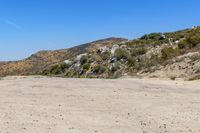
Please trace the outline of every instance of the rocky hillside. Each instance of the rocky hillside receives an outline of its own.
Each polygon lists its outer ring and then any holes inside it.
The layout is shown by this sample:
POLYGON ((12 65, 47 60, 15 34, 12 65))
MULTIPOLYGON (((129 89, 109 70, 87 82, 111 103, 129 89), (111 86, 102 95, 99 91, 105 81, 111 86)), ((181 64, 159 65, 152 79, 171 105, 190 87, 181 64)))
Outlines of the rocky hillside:
POLYGON ((0 65, 0 76, 17 75, 29 75, 38 74, 47 69, 49 69, 53 66, 62 62, 68 59, 74 58, 75 57, 80 54, 85 53, 91 53, 93 49, 94 49, 99 46, 105 46, 103 45, 112 46, 113 44, 120 43, 126 41, 127 41, 127 39, 119 38, 107 38, 109 39, 100 40, 93 42, 81 45, 68 49, 64 49, 52 51, 41 51, 35 54, 34 54, 27 58, 23 60, 11 62, 1 62, 0 65))
POLYGON ((192 28, 179 31, 175 32, 165 33, 153 33, 145 35, 140 38, 133 40, 117 42, 110 45, 104 44, 93 45, 86 50, 88 51, 83 51, 72 58, 68 58, 64 61, 50 68, 43 71, 42 74, 52 76, 74 77, 83 78, 117 78, 123 76, 135 76, 160 78, 169 78, 174 80, 180 78, 190 80, 199 79, 200 77, 200 27, 194 27, 192 28))
POLYGON ((174 80, 180 78, 190 80, 200 79, 200 27, 193 27, 193 28, 167 33, 155 33, 147 34, 137 39, 131 40, 120 38, 110 38, 93 42, 68 49, 53 51, 41 51, 22 61, 1 63, 0 66, 0 73, 2 76, 9 75, 20 75, 39 74, 51 76, 73 77, 80 78, 116 78, 124 76, 139 76, 144 77, 165 78, 169 78, 174 80))

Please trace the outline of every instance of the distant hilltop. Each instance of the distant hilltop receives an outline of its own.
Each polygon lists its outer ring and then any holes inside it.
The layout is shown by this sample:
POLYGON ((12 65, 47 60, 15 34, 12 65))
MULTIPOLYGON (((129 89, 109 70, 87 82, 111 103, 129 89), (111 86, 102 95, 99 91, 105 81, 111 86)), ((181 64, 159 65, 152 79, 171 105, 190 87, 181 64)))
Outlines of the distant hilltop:
POLYGON ((51 76, 55 76, 79 78, 118 78, 124 76, 132 76, 156 78, 169 78, 173 80, 178 79, 193 80, 200 79, 200 31, 200 27, 194 26, 195 27, 174 32, 160 33, 155 33, 147 34, 139 38, 132 40, 121 38, 109 38, 92 42, 67 49, 64 49, 52 51, 41 51, 23 60, 12 62, 4 62, 0 63, 0 76, 15 75, 33 75, 37 74, 51 76))

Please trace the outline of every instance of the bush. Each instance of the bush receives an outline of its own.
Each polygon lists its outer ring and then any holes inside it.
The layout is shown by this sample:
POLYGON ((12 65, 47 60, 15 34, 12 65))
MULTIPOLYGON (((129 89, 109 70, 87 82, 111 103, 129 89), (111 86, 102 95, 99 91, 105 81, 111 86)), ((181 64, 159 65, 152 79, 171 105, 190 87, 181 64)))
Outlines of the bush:
POLYGON ((128 65, 131 67, 135 66, 136 62, 136 61, 135 57, 129 57, 128 60, 128 65))
POLYGON ((61 65, 60 63, 60 68, 63 70, 69 68, 71 66, 69 64, 63 63, 61 65))
POLYGON ((200 43, 200 34, 196 34, 191 36, 190 36, 187 41, 190 43, 191 43, 191 47, 193 48, 194 47, 198 44, 200 43))
POLYGON ((62 74, 66 71, 64 70, 67 69, 71 66, 65 63, 61 63, 63 64, 58 64, 53 66, 49 69, 43 71, 42 74, 47 75, 57 75, 62 74))
POLYGON ((102 62, 102 57, 99 56, 101 55, 95 54, 92 56, 91 57, 89 60, 89 63, 93 63, 94 61, 100 63, 102 62))
POLYGON ((119 48, 115 51, 114 56, 118 59, 116 60, 124 59, 128 59, 129 56, 129 52, 127 50, 120 48, 119 48))
POLYGON ((179 49, 183 49, 188 48, 188 42, 185 40, 181 41, 178 45, 179 49))
POLYGON ((141 70, 145 68, 146 69, 149 71, 152 69, 150 68, 159 64, 161 63, 159 62, 161 62, 159 57, 156 55, 152 55, 150 59, 145 57, 146 58, 143 58, 139 59, 139 62, 135 64, 136 71, 137 70, 141 70))
POLYGON ((106 67, 102 66, 104 65, 99 65, 99 64, 95 66, 93 70, 93 72, 97 74, 101 74, 106 71, 106 67))
POLYGON ((80 60, 81 65, 82 65, 88 62, 88 56, 87 55, 83 55, 80 60))
POLYGON ((145 40, 161 40, 165 38, 162 37, 162 33, 150 33, 152 34, 147 34, 141 37, 140 39, 145 40))
POLYGON ((88 63, 87 63, 83 65, 83 70, 88 70, 90 68, 90 64, 88 63))
POLYGON ((104 61, 109 59, 110 57, 110 55, 111 53, 107 51, 103 53, 102 52, 101 57, 104 61))
POLYGON ((65 76, 70 77, 74 77, 78 75, 78 72, 76 70, 72 69, 71 70, 67 72, 65 76))
POLYGON ((162 59, 165 60, 173 57, 178 55, 180 53, 179 48, 172 49, 174 48, 170 47, 165 47, 167 48, 163 48, 161 52, 162 54, 162 59))
POLYGON ((64 69, 63 69, 58 65, 53 66, 50 70, 50 74, 53 75, 51 74, 56 75, 63 73, 64 69))
POLYGON ((200 33, 198 31, 194 31, 192 32, 183 40, 178 44, 178 47, 181 49, 190 49, 196 47, 196 45, 200 44, 200 33))
POLYGON ((143 47, 139 48, 135 48, 131 49, 131 56, 135 56, 136 58, 136 56, 146 54, 147 50, 143 47))

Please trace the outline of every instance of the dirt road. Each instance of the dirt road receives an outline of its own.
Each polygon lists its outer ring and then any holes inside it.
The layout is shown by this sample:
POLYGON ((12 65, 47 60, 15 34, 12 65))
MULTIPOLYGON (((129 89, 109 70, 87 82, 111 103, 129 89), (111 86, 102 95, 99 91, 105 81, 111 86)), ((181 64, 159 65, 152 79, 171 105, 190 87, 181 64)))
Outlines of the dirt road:
POLYGON ((200 82, 167 81, 140 79, 128 79, 106 80, 82 79, 43 78, 35 77, 11 77, 0 80, 0 133, 200 133, 200 82))

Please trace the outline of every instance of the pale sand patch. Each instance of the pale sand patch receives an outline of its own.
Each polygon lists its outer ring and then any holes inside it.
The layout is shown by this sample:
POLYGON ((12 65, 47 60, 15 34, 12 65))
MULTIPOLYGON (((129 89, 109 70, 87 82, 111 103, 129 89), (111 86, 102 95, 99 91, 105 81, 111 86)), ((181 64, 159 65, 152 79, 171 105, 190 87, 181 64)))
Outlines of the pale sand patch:
POLYGON ((37 77, 10 77, 0 80, 0 133, 96 133, 154 133, 200 133, 200 82, 169 81, 142 79, 128 79, 106 80, 84 79, 70 79, 37 77))

